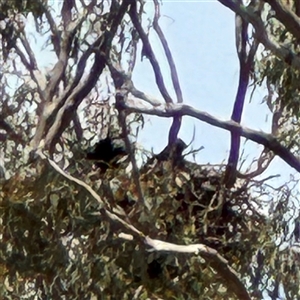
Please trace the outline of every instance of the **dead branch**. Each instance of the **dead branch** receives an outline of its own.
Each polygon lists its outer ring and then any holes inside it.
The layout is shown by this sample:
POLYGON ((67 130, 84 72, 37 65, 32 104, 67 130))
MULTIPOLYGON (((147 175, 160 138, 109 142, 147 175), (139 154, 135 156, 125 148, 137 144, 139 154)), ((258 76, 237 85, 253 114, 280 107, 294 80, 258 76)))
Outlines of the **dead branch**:
POLYGON ((275 154, 268 149, 266 147, 262 152, 260 156, 257 161, 257 169, 249 173, 246 173, 244 174, 239 171, 237 171, 237 177, 239 178, 248 179, 253 178, 260 175, 267 169, 274 158, 275 156, 275 154))

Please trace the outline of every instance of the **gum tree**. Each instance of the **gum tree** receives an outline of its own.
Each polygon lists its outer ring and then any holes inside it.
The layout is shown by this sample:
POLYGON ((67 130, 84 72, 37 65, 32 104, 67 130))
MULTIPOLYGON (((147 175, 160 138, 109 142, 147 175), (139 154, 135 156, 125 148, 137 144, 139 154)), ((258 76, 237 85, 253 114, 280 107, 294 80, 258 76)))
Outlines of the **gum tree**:
POLYGON ((261 299, 267 295, 276 300, 282 292, 287 299, 297 299, 299 295, 299 269, 297 243, 300 237, 299 231, 296 180, 292 179, 278 188, 271 185, 264 174, 274 157, 278 156, 295 170, 300 171, 300 163, 298 159, 298 77, 299 1, 253 1, 249 4, 238 1, 218 0, 236 14, 236 45, 240 68, 238 88, 229 120, 225 121, 185 104, 171 50, 160 26, 160 3, 155 0, 147 5, 142 1, 83 1, 67 0, 57 4, 46 1, 12 1, 1 3, 1 91, 0 128, 1 158, 0 162, 1 244, 0 266, 1 294, 4 299, 28 297, 35 299, 198 299, 261 299), (177 137, 184 115, 223 129, 231 133, 231 146, 227 163, 218 166, 200 165, 186 159, 187 145, 177 137), (269 107, 273 124, 269 133, 240 126, 245 98, 251 87, 267 87, 267 94, 262 104, 269 107), (155 155, 136 146, 138 132, 143 129, 145 114, 172 119, 166 149, 155 155), (139 55, 150 62, 161 97, 154 99, 136 88, 132 78, 139 55), (175 99, 166 85, 158 59, 149 38, 149 32, 155 32, 164 50, 170 71, 175 99), (244 173, 241 168, 241 137, 264 146, 263 151, 244 173))

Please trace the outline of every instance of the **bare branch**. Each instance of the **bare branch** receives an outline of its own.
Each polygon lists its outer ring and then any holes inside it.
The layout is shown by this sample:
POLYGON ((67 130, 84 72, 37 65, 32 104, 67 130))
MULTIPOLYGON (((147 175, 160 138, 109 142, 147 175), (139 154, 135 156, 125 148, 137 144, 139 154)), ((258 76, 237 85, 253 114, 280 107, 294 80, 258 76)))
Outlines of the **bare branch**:
POLYGON ((42 111, 41 115, 40 115, 35 135, 31 143, 31 147, 35 150, 38 146, 45 132, 50 113, 48 112, 51 106, 51 112, 53 112, 53 109, 57 107, 52 103, 56 89, 59 84, 65 73, 65 70, 67 66, 69 55, 71 48, 71 43, 75 34, 77 30, 81 25, 85 18, 81 17, 78 22, 71 23, 68 28, 64 33, 65 35, 62 40, 62 45, 60 49, 59 59, 58 60, 52 71, 53 75, 50 78, 47 87, 43 92, 44 99, 41 105, 42 107, 41 111, 42 111))
POLYGON ((139 113, 143 113, 163 117, 173 117, 174 115, 185 116, 190 116, 214 126, 227 130, 231 132, 236 132, 240 135, 257 143, 263 145, 272 151, 277 155, 282 158, 285 162, 293 168, 300 172, 300 162, 298 158, 289 151, 285 146, 281 145, 277 138, 270 134, 260 131, 253 130, 242 126, 234 121, 223 121, 205 112, 196 109, 190 106, 182 104, 174 104, 162 105, 159 107, 152 108, 138 107, 136 105, 124 104, 124 108, 131 112, 139 113))
MULTIPOLYGON (((73 115, 79 105, 90 92, 95 85, 106 64, 106 59, 109 55, 109 51, 111 47, 112 39, 116 32, 118 27, 126 12, 130 1, 123 1, 122 5, 120 6, 116 15, 112 20, 111 28, 110 31, 106 31, 97 41, 96 47, 91 48, 95 55, 94 62, 88 77, 83 83, 81 82, 75 87, 69 90, 70 94, 66 95, 65 100, 64 100, 53 114, 55 120, 47 133, 45 140, 45 147, 50 147, 52 150, 57 140, 73 118, 73 115)), ((74 81, 77 83, 81 77, 83 73, 87 57, 87 56, 80 62, 83 64, 78 65, 77 73, 74 81)))
MULTIPOLYGON (((247 45, 249 41, 248 34, 248 21, 243 20, 241 16, 237 14, 235 18, 236 34, 236 46, 237 52, 239 59, 240 68, 239 81, 234 107, 232 112, 231 119, 236 122, 240 123, 243 111, 245 98, 249 82, 251 71, 254 61, 254 56, 258 47, 258 43, 255 39, 251 47, 249 53, 247 53, 247 45)), ((239 134, 235 132, 231 132, 231 145, 230 152, 224 178, 224 181, 227 187, 232 187, 236 180, 238 159, 239 159, 240 142, 240 138, 239 134)))
POLYGON ((143 92, 135 88, 134 84, 130 76, 127 74, 117 66, 108 66, 110 67, 110 71, 116 79, 116 75, 123 83, 123 87, 121 87, 127 91, 127 92, 132 94, 133 96, 145 101, 153 106, 159 106, 163 103, 161 101, 152 97, 150 97, 143 92))
POLYGON ((269 149, 265 148, 262 152, 260 156, 257 161, 257 169, 249 173, 244 174, 238 171, 237 172, 237 177, 239 178, 248 179, 253 178, 260 175, 267 169, 274 158, 275 156, 275 154, 271 152, 270 151, 269 149))
POLYGON ((85 15, 79 19, 79 21, 72 23, 68 26, 67 30, 64 31, 64 35, 62 38, 61 47, 58 61, 57 62, 52 71, 53 75, 52 77, 51 75, 46 92, 45 90, 46 99, 52 99, 55 91, 60 81, 64 74, 67 64, 69 56, 69 53, 71 49, 71 43, 77 30, 81 25, 85 19, 85 15))
POLYGON ((154 0, 155 8, 155 14, 153 24, 153 26, 161 42, 165 52, 170 69, 171 73, 171 76, 173 84, 174 89, 177 97, 177 101, 178 103, 182 103, 183 102, 183 98, 181 89, 179 81, 175 63, 173 57, 166 39, 163 32, 160 27, 158 22, 160 15, 160 8, 159 4, 157 0, 154 0))
POLYGON ((49 9, 45 9, 45 15, 50 26, 50 27, 52 34, 52 41, 56 55, 59 57, 59 54, 61 50, 60 40, 61 38, 61 34, 58 29, 55 21, 51 14, 49 9))
POLYGON ((25 32, 23 31, 20 35, 19 37, 24 47, 29 58, 30 64, 30 68, 33 69, 37 69, 37 64, 35 56, 29 43, 26 36, 25 32))
MULTIPOLYGON (((181 89, 174 60, 168 44, 166 39, 160 27, 158 22, 160 15, 160 8, 159 4, 157 0, 154 0, 155 8, 155 13, 154 17, 153 26, 163 46, 167 59, 170 69, 171 76, 174 89, 177 97, 177 101, 178 103, 182 103, 183 102, 183 98, 181 89)), ((182 118, 180 117, 174 117, 169 133, 169 139, 168 144, 170 147, 174 144, 175 144, 178 137, 178 135, 181 125, 182 118)))

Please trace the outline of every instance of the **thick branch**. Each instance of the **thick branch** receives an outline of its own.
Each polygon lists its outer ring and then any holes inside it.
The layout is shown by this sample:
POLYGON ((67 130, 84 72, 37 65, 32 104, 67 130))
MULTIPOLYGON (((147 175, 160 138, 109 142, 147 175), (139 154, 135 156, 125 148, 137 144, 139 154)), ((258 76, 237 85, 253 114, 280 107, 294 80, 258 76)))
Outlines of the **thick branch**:
POLYGON ((73 115, 81 102, 89 93, 95 85, 97 81, 105 66, 105 60, 99 53, 95 53, 95 60, 89 76, 87 80, 83 83, 76 86, 73 91, 68 97, 64 104, 58 111, 55 116, 55 120, 53 124, 50 128, 45 138, 45 144, 46 148, 50 147, 52 149, 60 136, 65 129, 69 124, 73 117, 73 115))
MULTIPOLYGON (((105 67, 106 58, 109 54, 111 47, 112 40, 122 19, 130 4, 128 0, 123 2, 114 18, 113 18, 110 31, 105 31, 103 38, 102 37, 97 40, 99 44, 97 48, 93 50, 95 54, 95 59, 88 78, 84 83, 79 83, 74 89, 64 102, 63 106, 59 107, 58 113, 54 116, 55 120, 47 134, 45 140, 45 146, 52 149, 63 131, 69 124, 72 119, 74 112, 82 101, 90 92, 97 82, 100 75, 105 67)), ((85 65, 87 57, 82 62, 82 68, 78 67, 75 81, 81 78, 85 65)))
POLYGON ((262 144, 284 160, 290 166, 300 172, 300 162, 285 146, 281 145, 279 141, 272 134, 268 134, 264 132, 254 130, 244 127, 237 123, 233 121, 223 121, 205 112, 196 109, 190 106, 181 104, 175 104, 161 105, 160 107, 150 108, 140 107, 133 105, 126 104, 123 108, 128 110, 129 112, 140 113, 144 113, 149 115, 153 115, 161 117, 173 117, 174 115, 185 116, 190 116, 214 126, 227 130, 231 132, 236 132, 240 135, 259 144, 262 144))
POLYGON ((74 36, 77 30, 81 25, 84 20, 83 16, 79 21, 74 23, 70 24, 69 28, 64 32, 65 36, 62 40, 62 44, 60 48, 59 58, 53 69, 53 74, 50 78, 46 88, 43 92, 44 100, 41 104, 42 108, 42 112, 39 119, 36 132, 34 137, 31 143, 31 147, 35 150, 38 146, 45 133, 48 129, 47 127, 50 115, 53 111, 52 107, 49 113, 49 108, 53 106, 53 100, 55 92, 61 80, 65 74, 66 69, 71 48, 71 44, 74 36))
MULTIPOLYGON (((258 47, 258 43, 255 40, 251 46, 251 50, 247 54, 248 34, 248 23, 240 17, 242 16, 236 15, 236 44, 237 52, 239 59, 240 68, 239 81, 236 97, 232 114, 231 119, 236 122, 240 123, 243 111, 246 94, 250 77, 251 70, 253 66, 254 56, 258 47)), ((235 132, 231 132, 231 145, 230 152, 226 169, 225 174, 224 181, 227 187, 233 186, 236 180, 238 159, 239 159, 240 142, 240 138, 239 134, 235 132)))
POLYGON ((288 31, 294 35, 297 39, 300 39, 300 18, 294 12, 290 10, 288 6, 281 3, 281 1, 275 0, 265 0, 272 8, 275 11, 276 17, 285 27, 288 31))

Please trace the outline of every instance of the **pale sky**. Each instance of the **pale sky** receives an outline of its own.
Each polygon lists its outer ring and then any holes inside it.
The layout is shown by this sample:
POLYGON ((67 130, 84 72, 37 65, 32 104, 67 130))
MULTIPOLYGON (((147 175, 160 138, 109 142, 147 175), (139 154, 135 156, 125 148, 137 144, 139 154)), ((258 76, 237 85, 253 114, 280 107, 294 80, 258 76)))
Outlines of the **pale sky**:
MULTIPOLYGON (((238 83, 239 69, 235 46, 234 13, 216 1, 164 1, 162 6, 160 24, 164 32, 170 47, 176 64, 185 103, 225 120, 229 120, 233 106, 238 83)), ((197 162, 215 164, 227 159, 230 143, 230 136, 229 132, 190 118, 184 117, 179 136, 188 144, 192 138, 194 125, 196 130, 195 140, 193 144, 193 148, 205 147, 197 156, 197 162)), ((265 104, 259 105, 266 94, 263 89, 257 89, 251 102, 248 100, 252 90, 249 89, 242 120, 242 125, 254 129, 270 132, 270 118, 266 119, 269 112, 265 104)), ((150 149, 152 147, 156 153, 166 146, 168 137, 168 130, 172 120, 150 117, 151 122, 146 125, 146 129, 141 133, 139 142, 150 149)), ((159 92, 156 87, 153 72, 146 58, 141 63, 139 58, 133 78, 136 87, 148 93, 161 99, 159 92)), ((269 169, 262 177, 266 177, 272 174, 282 174, 281 178, 273 180, 278 184, 288 181, 291 173, 296 174, 295 170, 291 168, 277 156, 269 169)), ((169 75, 169 70, 164 58, 163 49, 153 33, 150 37, 157 57, 160 62, 165 75, 169 75)), ((250 161, 257 156, 263 148, 255 143, 247 141, 245 148, 250 161)), ((172 92, 172 84, 169 76, 166 85, 172 92)))

